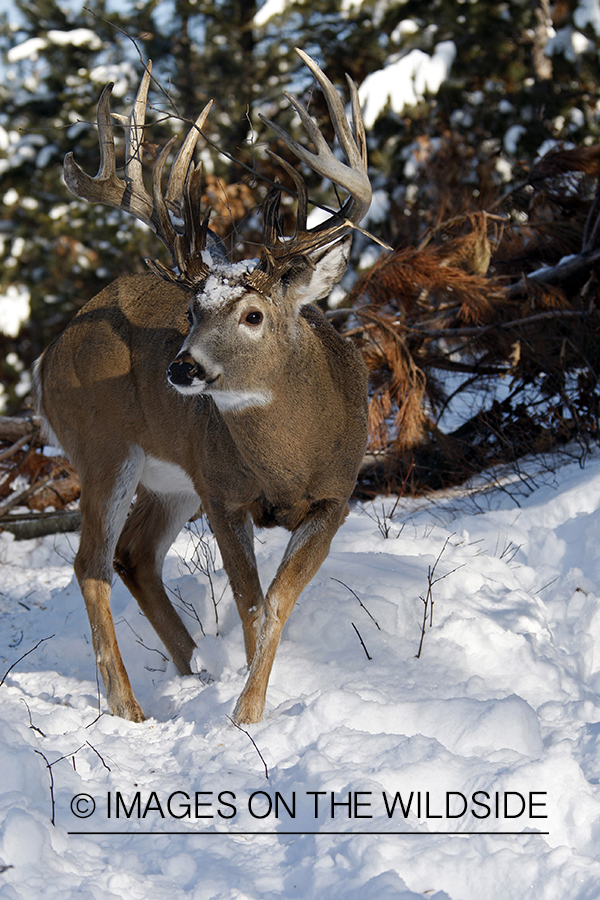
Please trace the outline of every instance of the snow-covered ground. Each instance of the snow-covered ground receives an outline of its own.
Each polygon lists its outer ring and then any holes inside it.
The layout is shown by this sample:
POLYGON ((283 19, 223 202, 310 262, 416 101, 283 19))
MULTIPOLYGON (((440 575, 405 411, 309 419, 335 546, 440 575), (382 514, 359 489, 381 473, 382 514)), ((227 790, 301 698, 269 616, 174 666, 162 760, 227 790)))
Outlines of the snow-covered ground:
MULTIPOLYGON (((118 636, 130 677, 149 720, 139 726, 97 712, 98 694, 86 613, 71 568, 76 537, 64 536, 20 543, 0 534, 0 679, 14 662, 45 639, 10 670, 0 690, 0 899, 17 900, 59 897, 63 900, 176 900, 182 898, 233 900, 403 900, 425 896, 436 900, 594 898, 600 895, 600 458, 581 468, 573 462, 550 474, 534 459, 525 470, 530 474, 490 493, 399 504, 390 522, 391 501, 355 507, 334 542, 329 558, 301 597, 287 625, 272 674, 264 722, 240 731, 228 719, 244 681, 241 627, 227 590, 218 606, 218 635, 209 579, 197 572, 198 542, 183 533, 168 557, 164 581, 186 602, 193 600, 205 634, 199 641, 202 676, 182 678, 161 658, 159 642, 118 580, 112 597, 118 636), (433 624, 427 630, 418 659, 424 599, 434 600, 433 624)), ((284 532, 261 532, 256 548, 265 583, 273 575, 286 543, 284 532)), ((211 587, 218 599, 227 586, 218 561, 211 587)), ((186 620, 200 638, 200 625, 189 615, 186 620)))

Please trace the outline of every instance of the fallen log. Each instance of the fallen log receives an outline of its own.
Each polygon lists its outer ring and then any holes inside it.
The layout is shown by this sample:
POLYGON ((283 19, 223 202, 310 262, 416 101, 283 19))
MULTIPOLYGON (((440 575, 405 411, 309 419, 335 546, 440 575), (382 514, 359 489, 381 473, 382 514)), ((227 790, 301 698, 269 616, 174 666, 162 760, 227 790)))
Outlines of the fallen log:
POLYGON ((39 514, 31 513, 8 515, 0 517, 0 531, 12 532, 17 540, 23 540, 35 538, 57 533, 74 532, 80 527, 81 517, 79 510, 72 511, 62 510, 49 513, 43 513, 39 514))
POLYGON ((38 429, 41 423, 39 418, 31 414, 11 417, 9 416, 0 416, 0 440, 13 442, 17 441, 27 435, 32 434, 38 429))

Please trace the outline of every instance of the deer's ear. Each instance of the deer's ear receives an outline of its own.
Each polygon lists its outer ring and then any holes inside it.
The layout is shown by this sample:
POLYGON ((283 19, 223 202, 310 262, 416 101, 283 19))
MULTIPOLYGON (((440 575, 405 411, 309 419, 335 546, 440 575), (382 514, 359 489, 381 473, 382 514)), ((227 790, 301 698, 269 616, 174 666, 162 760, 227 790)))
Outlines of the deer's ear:
POLYGON ((289 275, 289 281, 286 292, 286 300, 299 307, 305 304, 317 301, 328 295, 335 284, 340 280, 346 269, 349 257, 352 240, 352 235, 347 235, 338 241, 313 252, 306 261, 292 270, 289 275))

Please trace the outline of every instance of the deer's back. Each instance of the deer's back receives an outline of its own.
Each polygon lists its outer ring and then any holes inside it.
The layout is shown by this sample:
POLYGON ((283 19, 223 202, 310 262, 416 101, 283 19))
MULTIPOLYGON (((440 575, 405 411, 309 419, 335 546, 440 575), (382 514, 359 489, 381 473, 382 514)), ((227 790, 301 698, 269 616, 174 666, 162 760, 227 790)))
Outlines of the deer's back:
POLYGON ((92 455, 105 434, 124 442, 152 441, 153 429, 170 428, 175 441, 185 409, 185 400, 166 384, 166 369, 178 350, 187 330, 186 313, 190 295, 188 291, 150 274, 124 276, 113 282, 83 307, 60 336, 46 349, 39 363, 38 378, 42 411, 66 452, 79 464, 71 438, 86 427, 96 443, 86 449, 92 455), (148 416, 148 408, 153 410, 153 418, 148 416))

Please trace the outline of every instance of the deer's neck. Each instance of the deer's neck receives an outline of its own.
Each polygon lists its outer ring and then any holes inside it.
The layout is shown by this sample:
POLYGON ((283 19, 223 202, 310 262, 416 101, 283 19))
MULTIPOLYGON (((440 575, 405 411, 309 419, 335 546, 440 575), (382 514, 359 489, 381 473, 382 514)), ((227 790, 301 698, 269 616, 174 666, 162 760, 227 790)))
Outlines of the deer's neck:
POLYGON ((273 503, 287 505, 306 500, 309 496, 319 500, 322 493, 335 495, 337 487, 327 484, 332 471, 339 468, 339 449, 344 443, 347 430, 346 413, 343 400, 335 389, 329 368, 320 355, 322 350, 318 347, 309 356, 305 354, 291 355, 284 370, 269 384, 270 402, 222 414, 223 419, 245 464, 252 472, 263 494, 273 503))

